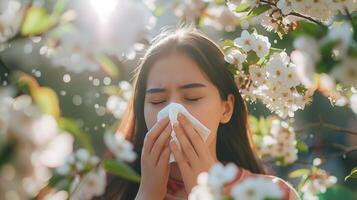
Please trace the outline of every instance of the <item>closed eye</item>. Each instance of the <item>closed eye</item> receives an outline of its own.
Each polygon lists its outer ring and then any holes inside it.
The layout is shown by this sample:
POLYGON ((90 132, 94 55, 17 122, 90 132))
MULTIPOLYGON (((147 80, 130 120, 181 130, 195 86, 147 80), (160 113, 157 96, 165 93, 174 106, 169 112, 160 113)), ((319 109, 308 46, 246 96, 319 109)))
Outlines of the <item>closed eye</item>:
MULTIPOLYGON (((185 100, 193 102, 197 101, 203 97, 199 98, 195 98, 193 99, 185 98, 185 100)), ((156 102, 150 102, 151 104, 156 105, 166 102, 167 101, 160 101, 156 102)))

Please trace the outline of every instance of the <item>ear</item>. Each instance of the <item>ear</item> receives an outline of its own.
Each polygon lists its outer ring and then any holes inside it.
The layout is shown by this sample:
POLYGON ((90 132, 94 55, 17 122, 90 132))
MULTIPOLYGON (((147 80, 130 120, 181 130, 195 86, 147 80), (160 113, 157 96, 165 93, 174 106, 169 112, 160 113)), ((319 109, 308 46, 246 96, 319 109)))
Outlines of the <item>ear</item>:
POLYGON ((224 124, 229 122, 232 116, 234 108, 234 103, 235 99, 233 94, 229 94, 226 101, 223 102, 223 112, 220 120, 221 121, 219 122, 224 124))

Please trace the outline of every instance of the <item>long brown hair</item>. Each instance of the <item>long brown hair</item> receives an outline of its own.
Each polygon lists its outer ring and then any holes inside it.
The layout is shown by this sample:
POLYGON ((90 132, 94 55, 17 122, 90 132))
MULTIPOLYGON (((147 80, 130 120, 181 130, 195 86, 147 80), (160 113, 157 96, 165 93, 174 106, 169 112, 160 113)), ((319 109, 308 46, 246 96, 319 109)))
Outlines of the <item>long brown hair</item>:
MULTIPOLYGON (((249 127, 247 122, 248 118, 248 113, 246 105, 235 83, 233 74, 230 72, 228 63, 225 62, 223 51, 211 40, 198 30, 192 27, 182 27, 173 31, 166 31, 156 37, 135 71, 134 78, 134 90, 132 98, 130 102, 118 129, 126 138, 134 144, 134 148, 139 157, 130 165, 140 174, 141 165, 140 160, 144 137, 148 130, 144 117, 144 104, 147 81, 149 71, 156 61, 162 57, 174 52, 181 52, 190 57, 209 78, 219 91, 222 100, 227 100, 228 94, 233 94, 235 98, 233 114, 229 122, 224 124, 219 124, 217 135, 216 151, 218 160, 222 162, 232 162, 239 166, 249 170, 254 173, 266 174, 263 166, 256 154, 249 127)), ((117 177, 109 175, 108 178, 106 191, 104 195, 104 199, 121 199, 125 200, 134 199, 139 188, 139 184, 127 181, 117 177)))

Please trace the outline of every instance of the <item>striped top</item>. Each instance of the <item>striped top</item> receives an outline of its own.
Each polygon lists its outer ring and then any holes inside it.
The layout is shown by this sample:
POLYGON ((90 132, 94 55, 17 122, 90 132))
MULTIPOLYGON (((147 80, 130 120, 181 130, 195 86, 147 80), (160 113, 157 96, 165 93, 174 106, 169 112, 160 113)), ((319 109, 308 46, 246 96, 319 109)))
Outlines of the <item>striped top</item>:
MULTIPOLYGON (((246 178, 249 177, 265 177, 270 179, 274 182, 277 183, 283 192, 283 196, 282 200, 300 200, 300 199, 296 191, 289 183, 278 177, 270 175, 256 174, 250 172, 250 171, 240 167, 239 168, 238 172, 234 180, 229 183, 227 187, 229 191, 234 184, 241 182, 246 178)), ((188 199, 188 195, 185 190, 184 183, 181 181, 170 178, 169 179, 167 187, 167 192, 165 197, 164 200, 184 200, 188 199)))

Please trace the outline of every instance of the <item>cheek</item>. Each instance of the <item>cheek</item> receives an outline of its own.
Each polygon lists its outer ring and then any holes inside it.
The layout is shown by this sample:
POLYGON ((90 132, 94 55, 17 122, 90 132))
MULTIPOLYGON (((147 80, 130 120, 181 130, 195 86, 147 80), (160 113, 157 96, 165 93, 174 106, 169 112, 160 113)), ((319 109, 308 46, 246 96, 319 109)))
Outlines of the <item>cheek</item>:
POLYGON ((199 106, 193 106, 190 110, 193 115, 203 124, 212 131, 208 139, 208 143, 216 137, 217 131, 219 125, 221 114, 221 109, 219 101, 215 100, 216 99, 212 99, 203 103, 199 106))
POLYGON ((156 122, 156 120, 157 114, 159 110, 154 108, 153 106, 146 104, 144 106, 144 116, 146 125, 148 129, 148 130, 152 127, 153 127, 156 122))

